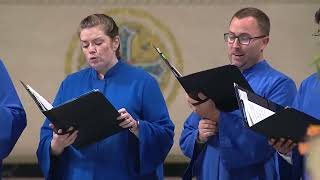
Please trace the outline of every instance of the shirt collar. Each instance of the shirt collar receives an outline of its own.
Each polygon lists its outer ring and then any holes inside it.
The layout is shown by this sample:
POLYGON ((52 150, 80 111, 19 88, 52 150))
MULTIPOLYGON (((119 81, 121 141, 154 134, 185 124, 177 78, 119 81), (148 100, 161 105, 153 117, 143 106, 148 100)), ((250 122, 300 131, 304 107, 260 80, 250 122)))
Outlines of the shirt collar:
POLYGON ((269 65, 265 59, 264 59, 260 61, 247 69, 246 68, 243 72, 243 74, 249 74, 250 72, 257 71, 265 69, 269 67, 269 65))
MULTIPOLYGON (((104 80, 111 77, 116 73, 117 73, 119 69, 123 66, 124 62, 123 64, 122 60, 118 60, 118 62, 107 71, 104 76, 104 80)), ((98 80, 101 80, 98 78, 98 74, 97 71, 93 68, 91 68, 91 72, 94 78, 98 80)))

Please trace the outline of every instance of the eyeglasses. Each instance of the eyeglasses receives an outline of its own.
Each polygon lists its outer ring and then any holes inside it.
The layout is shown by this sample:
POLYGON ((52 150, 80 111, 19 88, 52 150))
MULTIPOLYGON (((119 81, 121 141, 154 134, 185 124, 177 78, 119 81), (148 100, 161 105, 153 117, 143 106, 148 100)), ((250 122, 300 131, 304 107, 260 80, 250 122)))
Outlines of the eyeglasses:
POLYGON ((230 33, 226 33, 225 32, 224 37, 225 42, 227 42, 231 44, 235 42, 236 39, 238 39, 238 42, 243 45, 249 45, 252 39, 258 39, 266 37, 266 35, 259 36, 255 37, 250 37, 250 36, 246 34, 242 34, 238 36, 234 35, 236 34, 230 33))
POLYGON ((320 36, 320 29, 318 29, 319 30, 311 35, 313 36, 320 36))

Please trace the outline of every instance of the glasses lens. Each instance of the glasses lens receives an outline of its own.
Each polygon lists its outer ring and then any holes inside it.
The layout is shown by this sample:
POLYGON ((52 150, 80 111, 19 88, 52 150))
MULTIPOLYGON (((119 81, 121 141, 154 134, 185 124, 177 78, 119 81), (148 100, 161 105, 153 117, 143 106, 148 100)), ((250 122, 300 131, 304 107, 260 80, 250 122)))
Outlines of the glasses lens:
POLYGON ((229 33, 225 33, 224 36, 224 38, 225 42, 229 42, 229 33))
POLYGON ((318 29, 318 31, 311 35, 316 36, 320 36, 320 29, 318 29))
POLYGON ((227 39, 229 43, 233 43, 235 41, 236 37, 234 34, 228 34, 228 39, 227 39))
POLYGON ((248 45, 250 42, 251 37, 250 39, 250 37, 245 35, 243 36, 240 35, 239 38, 239 43, 244 45, 248 45))

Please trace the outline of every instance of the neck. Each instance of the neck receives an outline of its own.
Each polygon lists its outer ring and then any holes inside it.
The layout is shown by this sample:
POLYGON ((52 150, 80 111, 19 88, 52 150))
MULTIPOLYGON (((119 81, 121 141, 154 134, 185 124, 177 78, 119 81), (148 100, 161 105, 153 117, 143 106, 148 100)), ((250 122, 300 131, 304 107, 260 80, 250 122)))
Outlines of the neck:
POLYGON ((247 69, 248 69, 257 64, 264 60, 265 59, 261 58, 260 59, 255 62, 256 63, 250 64, 244 64, 240 67, 238 67, 240 70, 242 72, 247 69))
POLYGON ((100 70, 97 70, 97 74, 99 79, 101 80, 105 79, 105 75, 116 63, 117 65, 118 60, 117 58, 113 58, 112 62, 111 60, 110 62, 106 67, 100 70))

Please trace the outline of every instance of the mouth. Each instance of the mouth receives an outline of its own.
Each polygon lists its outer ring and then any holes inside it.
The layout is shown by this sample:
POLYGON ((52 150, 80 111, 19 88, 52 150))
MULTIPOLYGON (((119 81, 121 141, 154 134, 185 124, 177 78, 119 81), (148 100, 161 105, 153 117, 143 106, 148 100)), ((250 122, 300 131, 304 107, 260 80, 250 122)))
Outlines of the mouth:
POLYGON ((98 60, 98 58, 96 57, 90 57, 89 60, 91 63, 96 63, 98 60))
POLYGON ((244 56, 244 54, 232 54, 233 56, 240 57, 244 56))

